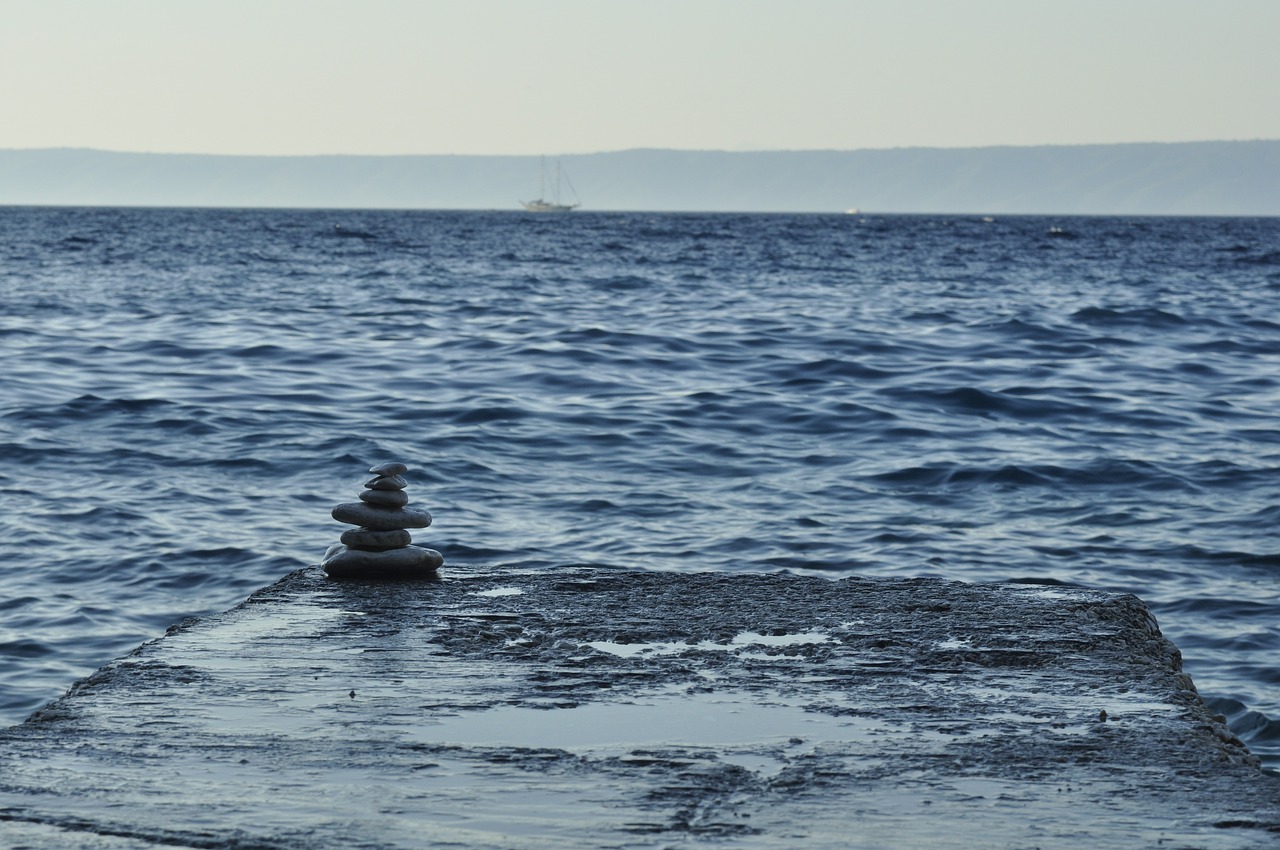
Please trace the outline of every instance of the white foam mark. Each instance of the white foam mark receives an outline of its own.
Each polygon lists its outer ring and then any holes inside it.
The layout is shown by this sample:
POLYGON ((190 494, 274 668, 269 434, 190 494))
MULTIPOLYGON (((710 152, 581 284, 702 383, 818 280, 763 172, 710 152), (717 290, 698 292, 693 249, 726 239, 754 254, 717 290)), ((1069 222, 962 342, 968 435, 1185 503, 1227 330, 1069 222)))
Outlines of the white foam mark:
POLYGON ((724 651, 729 647, 706 641, 694 644, 678 642, 650 643, 637 643, 621 644, 609 641, 595 641, 584 644, 600 651, 622 657, 651 656, 657 656, 673 654, 691 649, 724 651))
POLYGON ((751 632, 745 632, 735 636, 731 642, 733 646, 754 645, 777 646, 787 646, 824 643, 831 641, 831 637, 824 633, 812 632, 778 635, 767 635, 751 632))
MULTIPOLYGON (((623 657, 655 656, 674 654, 691 650, 741 653, 737 651, 745 647, 762 646, 781 647, 831 642, 830 635, 818 632, 777 635, 766 635, 754 632, 744 632, 734 636, 727 644, 710 641, 634 643, 621 644, 610 641, 595 641, 584 644, 600 651, 623 657)), ((768 657, 754 655, 751 657, 768 657)))
POLYGON ((525 592, 522 589, 514 587, 504 587, 502 588, 497 588, 484 591, 479 591, 471 594, 482 597, 496 597, 521 595, 525 592))
POLYGON ((1007 585, 1010 589, 1039 596, 1047 600, 1075 600, 1080 598, 1080 589, 1068 587, 1045 585, 1007 585))

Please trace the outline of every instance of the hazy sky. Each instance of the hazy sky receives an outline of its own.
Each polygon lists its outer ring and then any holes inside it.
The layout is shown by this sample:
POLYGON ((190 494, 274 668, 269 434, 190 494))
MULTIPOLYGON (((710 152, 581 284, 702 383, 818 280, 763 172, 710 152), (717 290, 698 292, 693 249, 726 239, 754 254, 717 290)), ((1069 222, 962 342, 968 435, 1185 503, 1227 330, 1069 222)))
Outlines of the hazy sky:
POLYGON ((526 0, 0 0, 0 148, 72 146, 139 151, 280 154, 343 153, 580 153, 642 147, 750 150, 1280 138, 1280 0, 526 0))

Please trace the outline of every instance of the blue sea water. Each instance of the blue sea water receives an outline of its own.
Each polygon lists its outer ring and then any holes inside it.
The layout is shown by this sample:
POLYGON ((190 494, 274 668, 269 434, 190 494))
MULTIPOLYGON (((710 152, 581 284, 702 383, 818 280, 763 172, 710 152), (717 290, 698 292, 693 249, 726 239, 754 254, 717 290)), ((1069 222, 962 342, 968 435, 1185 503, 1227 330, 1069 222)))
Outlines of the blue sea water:
POLYGON ((293 569, 315 563, 341 531, 328 509, 358 493, 370 464, 396 459, 411 463, 411 496, 437 519, 418 539, 456 564, 495 563, 551 569, 576 562, 665 570, 771 571, 1063 582, 1134 592, 1150 603, 1204 695, 1272 766, 1280 758, 1280 219, 1002 218, 912 216, 303 211, 2 208, 0 221, 0 722, 16 723, 80 677, 186 617, 220 611, 293 569))

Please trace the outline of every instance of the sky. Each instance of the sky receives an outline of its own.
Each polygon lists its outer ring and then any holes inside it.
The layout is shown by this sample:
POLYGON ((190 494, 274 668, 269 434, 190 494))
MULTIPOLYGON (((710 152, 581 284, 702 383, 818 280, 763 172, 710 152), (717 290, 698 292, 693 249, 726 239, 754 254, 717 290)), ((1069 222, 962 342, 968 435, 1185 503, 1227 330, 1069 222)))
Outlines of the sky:
POLYGON ((573 154, 647 147, 710 150, 790 150, 1280 139, 1280 0, 341 0, 0 0, 0 148, 82 147, 126 151, 277 155, 330 154, 573 154))

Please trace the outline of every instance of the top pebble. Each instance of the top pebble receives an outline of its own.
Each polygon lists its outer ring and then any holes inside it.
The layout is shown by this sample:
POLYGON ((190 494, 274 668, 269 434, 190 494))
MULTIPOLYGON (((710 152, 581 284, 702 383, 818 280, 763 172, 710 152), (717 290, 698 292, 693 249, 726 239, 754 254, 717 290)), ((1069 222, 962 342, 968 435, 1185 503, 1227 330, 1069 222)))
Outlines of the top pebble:
POLYGON ((408 486, 408 482, 402 477, 398 475, 390 476, 382 475, 369 480, 363 485, 368 489, 386 491, 396 491, 403 490, 408 486))
POLYGON ((380 476, 397 476, 402 475, 408 471, 408 467, 405 464, 397 462, 389 462, 369 468, 369 473, 380 476))

